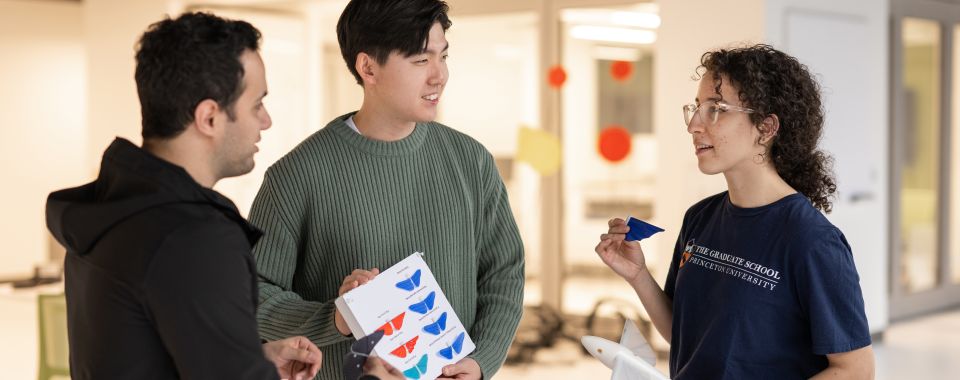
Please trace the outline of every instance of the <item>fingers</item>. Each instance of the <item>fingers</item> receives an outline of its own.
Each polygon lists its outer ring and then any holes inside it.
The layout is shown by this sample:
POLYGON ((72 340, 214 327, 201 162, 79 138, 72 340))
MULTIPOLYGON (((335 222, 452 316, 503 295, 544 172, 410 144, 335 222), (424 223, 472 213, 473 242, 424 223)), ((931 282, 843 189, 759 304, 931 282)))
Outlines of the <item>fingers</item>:
POLYGON ((389 377, 398 378, 404 378, 403 374, 398 370, 380 358, 375 356, 369 356, 366 361, 363 368, 365 374, 369 374, 377 376, 377 377, 386 378, 385 374, 392 375, 389 377))
POLYGON ((390 374, 398 377, 402 377, 403 375, 400 371, 388 363, 384 361, 383 363, 385 368, 390 374))
POLYGON ((350 275, 346 276, 338 292, 339 295, 342 295, 348 291, 365 284, 372 280, 380 273, 378 268, 373 268, 372 270, 356 269, 350 275))
POLYGON ((623 240, 630 229, 626 222, 619 218, 615 218, 608 221, 609 230, 604 234, 600 236, 601 240, 614 239, 623 240))
POLYGON ((482 376, 481 370, 478 363, 473 358, 465 358, 456 363, 443 367, 442 372, 443 377, 475 379, 480 379, 482 376))
POLYGON ((377 268, 373 268, 373 270, 356 269, 349 275, 345 278, 344 283, 346 283, 349 281, 355 281, 362 285, 372 280, 379 274, 379 270, 377 268))
POLYGON ((301 349, 287 346, 282 349, 280 353, 281 358, 288 360, 309 364, 320 363, 322 355, 317 351, 313 351, 306 349, 301 349))
POLYGON ((306 374, 304 370, 306 366, 302 363, 294 361, 290 363, 289 367, 289 371, 291 378, 297 380, 301 380, 305 378, 306 374))
POLYGON ((624 241, 623 243, 627 245, 630 249, 634 249, 639 250, 642 254, 642 247, 640 241, 632 240, 634 241, 624 241))
POLYGON ((612 227, 610 228, 621 226, 627 226, 627 224, 625 220, 620 218, 613 218, 608 221, 608 227, 612 227))
POLYGON ((605 234, 601 234, 600 237, 601 241, 607 240, 618 241, 624 241, 626 237, 626 235, 621 233, 609 233, 605 234))
POLYGON ((280 351, 279 356, 283 359, 291 362, 291 374, 297 377, 302 376, 306 378, 311 378, 318 373, 322 363, 322 353, 317 346, 308 339, 301 336, 288 338, 283 340, 284 346, 280 351))
POLYGON ((364 372, 371 372, 378 368, 378 367, 382 366, 383 361, 379 357, 373 356, 368 356, 363 366, 364 372))
POLYGON ((307 352, 306 350, 297 350, 297 353, 291 353, 290 356, 298 357, 301 359, 291 359, 290 366, 290 373, 293 378, 302 379, 310 379, 316 376, 321 366, 321 355, 316 353, 307 352))
POLYGON ((629 232, 630 228, 623 219, 617 218, 608 220, 608 234, 625 234, 629 232))
POLYGON ((297 340, 297 347, 308 354, 308 359, 299 361, 305 363, 305 370, 309 370, 309 378, 315 377, 321 368, 323 355, 317 346, 311 341, 303 336, 295 337, 297 340))
POLYGON ((442 372, 442 376, 452 378, 459 374, 466 372, 466 369, 459 363, 454 363, 443 367, 442 372))
POLYGON ((599 254, 604 252, 611 248, 611 247, 614 243, 614 241, 609 239, 605 239, 601 238, 601 240, 595 248, 595 252, 599 254))

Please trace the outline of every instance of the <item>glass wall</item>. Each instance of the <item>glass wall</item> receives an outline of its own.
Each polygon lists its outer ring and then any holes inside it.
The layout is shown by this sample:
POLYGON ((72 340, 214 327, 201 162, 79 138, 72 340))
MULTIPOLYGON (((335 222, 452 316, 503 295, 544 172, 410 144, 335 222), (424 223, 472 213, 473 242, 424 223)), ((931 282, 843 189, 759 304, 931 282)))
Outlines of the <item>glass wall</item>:
MULTIPOLYGON (((951 171, 950 201, 950 218, 948 224, 949 247, 950 277, 952 283, 960 285, 960 115, 954 112, 951 128, 951 153, 949 163, 951 171)), ((953 75, 952 92, 953 110, 960 110, 960 76, 956 73, 960 73, 960 48, 957 43, 960 39, 960 25, 953 27, 953 75)))
POLYGON ((941 27, 936 21, 913 18, 904 18, 902 24, 903 63, 902 75, 905 104, 905 113, 902 117, 906 124, 901 143, 903 148, 902 165, 899 206, 901 216, 899 249, 902 257, 895 282, 903 291, 914 292, 932 289, 937 284, 938 231, 940 162, 941 46, 941 27))
MULTIPOLYGON (((631 216, 648 221, 653 219, 658 154, 653 125, 653 107, 652 103, 656 34, 660 22, 657 5, 648 3, 616 8, 569 8, 560 10, 562 66, 568 76, 562 87, 561 121, 563 134, 563 235, 565 258, 563 289, 563 312, 576 315, 590 315, 600 302, 612 301, 633 306, 637 314, 644 314, 633 289, 600 261, 594 249, 610 218, 631 216)), ((643 244, 651 269, 659 277, 668 267, 670 252, 659 252, 649 239, 643 244)))

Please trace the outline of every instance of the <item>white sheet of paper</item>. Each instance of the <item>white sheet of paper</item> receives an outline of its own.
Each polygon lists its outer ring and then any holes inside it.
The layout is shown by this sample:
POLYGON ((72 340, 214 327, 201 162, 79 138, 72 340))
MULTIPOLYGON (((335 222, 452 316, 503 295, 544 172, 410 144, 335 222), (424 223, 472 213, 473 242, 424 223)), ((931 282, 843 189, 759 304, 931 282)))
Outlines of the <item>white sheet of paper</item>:
POLYGON ((346 293, 335 301, 338 307, 345 316, 344 308, 348 308, 357 323, 350 326, 357 339, 388 325, 384 332, 391 332, 384 336, 374 349, 375 353, 412 379, 432 379, 440 375, 443 367, 461 360, 475 349, 475 345, 456 314, 420 253, 414 253, 381 273, 372 281, 346 293), (463 336, 461 349, 457 352, 451 349, 461 332, 463 336), (441 331, 437 323, 446 312, 445 328, 441 331), (433 307, 429 309, 426 301, 433 293, 433 307), (419 269, 420 273, 418 286, 412 278, 419 269), (412 353, 405 347, 413 347, 412 353), (422 362, 426 356, 426 365, 422 362))

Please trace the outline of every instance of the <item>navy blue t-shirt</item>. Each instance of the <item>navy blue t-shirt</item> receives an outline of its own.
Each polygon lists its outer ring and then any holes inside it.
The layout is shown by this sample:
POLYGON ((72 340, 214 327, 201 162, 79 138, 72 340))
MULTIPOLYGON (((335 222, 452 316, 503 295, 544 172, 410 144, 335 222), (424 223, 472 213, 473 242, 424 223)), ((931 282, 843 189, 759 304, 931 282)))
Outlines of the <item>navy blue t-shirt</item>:
POLYGON ((670 373, 674 380, 697 379, 807 379, 828 366, 826 354, 848 352, 871 344, 858 276, 850 248, 842 233, 834 226, 801 194, 795 193, 768 205, 756 208, 739 208, 730 202, 726 191, 695 204, 686 213, 665 286, 665 292, 673 301, 673 322, 670 356, 670 373))

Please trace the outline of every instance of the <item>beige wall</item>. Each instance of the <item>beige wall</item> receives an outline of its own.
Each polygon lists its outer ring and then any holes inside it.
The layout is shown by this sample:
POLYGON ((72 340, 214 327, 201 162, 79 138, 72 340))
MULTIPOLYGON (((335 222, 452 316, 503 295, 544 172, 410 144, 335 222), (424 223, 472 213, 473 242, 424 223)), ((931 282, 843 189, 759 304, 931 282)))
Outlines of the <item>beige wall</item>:
POLYGON ((31 273, 34 264, 46 261, 49 241, 43 213, 46 196, 52 190, 78 184, 89 175, 83 163, 86 139, 84 57, 81 16, 82 11, 80 2, 44 1, 0 1, 0 65, 0 83, 4 84, 0 97, 0 160, 5 184, 0 188, 3 216, 0 220, 0 229, 4 246, 0 253, 0 277, 31 273))
POLYGON ((93 170, 99 167, 99 161, 103 151, 116 136, 127 138, 137 144, 141 143, 140 134, 140 112, 134 77, 135 62, 134 57, 136 42, 147 26, 162 19, 167 14, 177 14, 182 8, 178 1, 156 0, 83 0, 82 5, 83 34, 87 52, 88 116, 86 163, 93 170))

